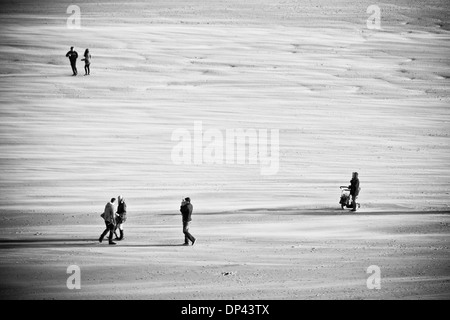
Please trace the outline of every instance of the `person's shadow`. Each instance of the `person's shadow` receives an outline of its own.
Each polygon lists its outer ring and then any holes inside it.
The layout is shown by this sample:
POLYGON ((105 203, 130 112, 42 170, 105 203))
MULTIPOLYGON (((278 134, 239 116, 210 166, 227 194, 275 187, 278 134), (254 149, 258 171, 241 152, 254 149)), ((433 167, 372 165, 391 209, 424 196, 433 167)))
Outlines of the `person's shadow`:
POLYGON ((116 242, 119 246, 124 247, 178 247, 185 246, 182 244, 138 244, 134 245, 132 244, 126 244, 122 245, 120 242, 116 242))
MULTIPOLYGON (((48 239, 43 238, 39 239, 0 239, 0 250, 5 249, 35 248, 52 248, 85 247, 91 247, 100 245, 104 245, 108 246, 108 239, 103 240, 103 243, 99 243, 98 239, 87 238, 83 239, 79 239, 57 238, 59 239, 51 238, 48 239)), ((137 245, 129 244, 121 244, 124 243, 120 241, 116 241, 117 245, 113 247, 172 247, 183 246, 183 244, 135 244, 137 245)))

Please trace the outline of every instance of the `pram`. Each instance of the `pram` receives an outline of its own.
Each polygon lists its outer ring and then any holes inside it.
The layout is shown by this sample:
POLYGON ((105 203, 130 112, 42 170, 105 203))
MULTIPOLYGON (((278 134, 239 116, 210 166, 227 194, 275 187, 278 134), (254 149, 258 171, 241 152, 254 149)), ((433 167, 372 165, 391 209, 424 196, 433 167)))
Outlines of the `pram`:
MULTIPOLYGON (((341 192, 341 194, 339 204, 341 205, 341 209, 348 208, 353 208, 351 201, 350 189, 346 186, 340 186, 341 192)), ((358 209, 360 208, 360 204, 358 203, 356 203, 358 209)))

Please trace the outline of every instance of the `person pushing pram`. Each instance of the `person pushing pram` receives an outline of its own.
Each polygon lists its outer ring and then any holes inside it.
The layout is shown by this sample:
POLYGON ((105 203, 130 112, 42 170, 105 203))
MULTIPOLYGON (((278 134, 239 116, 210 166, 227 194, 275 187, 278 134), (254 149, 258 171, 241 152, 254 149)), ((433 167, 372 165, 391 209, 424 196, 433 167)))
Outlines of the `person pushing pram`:
POLYGON ((345 207, 349 208, 353 208, 352 209, 351 211, 356 212, 357 210, 357 206, 359 209, 360 205, 360 204, 356 202, 356 200, 359 194, 360 190, 360 184, 358 176, 358 172, 353 172, 352 175, 352 179, 350 180, 350 184, 348 187, 344 186, 341 186, 341 196, 340 200, 341 208, 344 209, 345 207), (351 204, 350 202, 351 199, 351 204))

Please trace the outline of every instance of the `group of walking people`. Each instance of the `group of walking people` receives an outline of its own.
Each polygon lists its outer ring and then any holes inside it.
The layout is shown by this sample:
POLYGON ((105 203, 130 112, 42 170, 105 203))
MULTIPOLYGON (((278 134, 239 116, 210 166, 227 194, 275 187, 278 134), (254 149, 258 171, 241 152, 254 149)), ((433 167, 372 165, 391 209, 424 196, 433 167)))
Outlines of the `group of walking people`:
MULTIPOLYGON (((66 55, 69 59, 73 74, 73 76, 77 76, 78 73, 76 65, 76 62, 78 58, 78 54, 75 50, 74 52, 74 47, 70 47, 70 51, 68 51, 66 55)), ((90 55, 89 49, 86 49, 84 53, 84 57, 80 60, 85 62, 85 64, 84 68, 85 70, 85 76, 90 75, 91 53, 90 55)))
MULTIPOLYGON (((117 236, 114 240, 119 241, 124 240, 124 233, 123 224, 125 223, 127 216, 127 207, 123 197, 119 194, 118 199, 117 211, 115 213, 115 203, 116 199, 112 198, 105 206, 104 212, 101 215, 105 222, 106 228, 100 236, 99 240, 100 244, 109 231, 109 234, 108 240, 110 245, 116 245, 113 239, 113 235, 117 236), (120 236, 117 235, 117 229, 119 230, 120 236)), ((184 240, 185 240, 183 245, 188 246, 190 241, 194 245, 197 239, 189 232, 190 224, 192 220, 193 205, 191 203, 191 199, 188 197, 182 199, 180 210, 182 216, 184 240)))
POLYGON ((101 216, 105 222, 106 228, 100 236, 99 240, 100 244, 109 231, 109 234, 108 240, 110 245, 115 245, 117 244, 113 241, 113 233, 116 237, 114 240, 119 241, 124 240, 124 232, 123 225, 126 221, 127 207, 123 197, 119 195, 118 198, 118 204, 116 214, 114 208, 116 199, 112 198, 105 206, 104 212, 101 216), (117 235, 117 229, 119 230, 120 236, 117 235))

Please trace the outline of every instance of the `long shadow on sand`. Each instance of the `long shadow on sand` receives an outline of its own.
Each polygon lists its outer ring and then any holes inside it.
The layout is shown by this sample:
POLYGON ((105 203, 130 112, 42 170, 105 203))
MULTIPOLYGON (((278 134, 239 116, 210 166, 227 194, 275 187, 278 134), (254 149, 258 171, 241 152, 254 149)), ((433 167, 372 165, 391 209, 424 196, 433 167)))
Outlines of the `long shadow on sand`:
MULTIPOLYGON (((107 240, 100 244, 97 239, 70 239, 64 238, 66 239, 0 239, 0 249, 8 249, 31 248, 59 248, 82 247, 87 247, 108 246, 107 240)), ((125 245, 120 242, 117 242, 117 246, 113 247, 173 247, 184 246, 181 244, 127 244, 125 245)))
POLYGON ((184 245, 182 244, 135 244, 137 245, 130 244, 124 245, 121 243, 117 245, 121 247, 181 247, 184 245))
POLYGON ((29 248, 44 248, 67 247, 77 247, 92 246, 95 241, 98 243, 98 240, 90 239, 0 239, 0 249, 29 248))
POLYGON ((248 214, 271 215, 293 215, 316 216, 370 216, 395 215, 428 214, 426 215, 442 214, 449 215, 450 211, 446 210, 432 210, 428 211, 420 210, 411 210, 394 208, 390 209, 369 209, 365 208, 361 209, 356 212, 351 212, 350 209, 332 208, 327 207, 321 208, 306 209, 302 208, 291 208, 268 209, 247 209, 233 212, 211 213, 197 213, 198 215, 239 214, 248 214))

